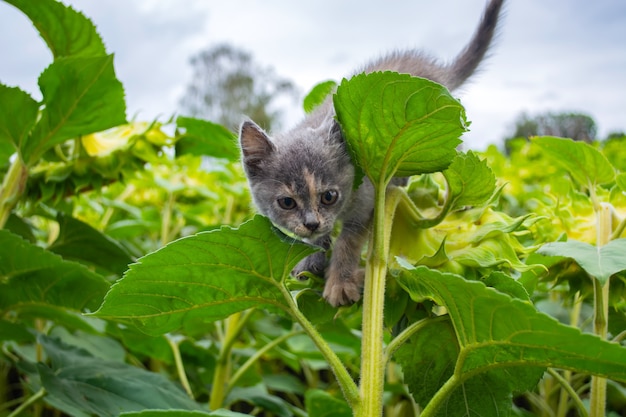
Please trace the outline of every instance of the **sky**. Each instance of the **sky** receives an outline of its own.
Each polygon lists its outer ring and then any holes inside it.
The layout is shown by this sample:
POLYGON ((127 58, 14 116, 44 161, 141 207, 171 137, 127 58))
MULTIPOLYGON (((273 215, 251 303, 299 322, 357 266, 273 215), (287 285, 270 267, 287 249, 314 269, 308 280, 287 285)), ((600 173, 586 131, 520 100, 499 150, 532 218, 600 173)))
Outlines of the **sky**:
MULTIPOLYGON (((225 42, 251 53, 260 66, 273 68, 277 75, 294 81, 303 97, 316 83, 330 79, 339 81, 370 60, 394 49, 420 48, 445 62, 451 60, 468 41, 478 22, 487 0, 321 0, 302 2, 275 0, 69 0, 65 1, 93 20, 110 53, 114 53, 117 76, 125 86, 129 118, 164 121, 180 111, 180 101, 192 76, 191 57, 203 49, 225 42)), ((598 135, 601 139, 611 132, 626 131, 626 0, 507 0, 505 16, 490 56, 470 83, 453 93, 465 106, 471 129, 463 138, 467 148, 483 149, 490 143, 500 144, 506 135, 512 133, 516 119, 523 111, 532 116, 544 112, 583 112, 593 117, 598 125, 598 135)), ((51 54, 28 19, 16 9, 0 0, 0 83, 21 88, 39 100, 37 77, 51 61, 51 54)), ((285 102, 286 128, 304 117, 300 102, 285 102)))

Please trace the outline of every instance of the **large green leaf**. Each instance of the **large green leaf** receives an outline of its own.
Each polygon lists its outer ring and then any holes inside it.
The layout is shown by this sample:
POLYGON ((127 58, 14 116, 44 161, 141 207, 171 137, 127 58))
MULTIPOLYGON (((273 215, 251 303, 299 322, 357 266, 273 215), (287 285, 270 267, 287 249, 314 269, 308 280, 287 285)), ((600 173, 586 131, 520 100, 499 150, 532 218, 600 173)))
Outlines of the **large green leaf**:
MULTIPOLYGON (((417 403, 424 407, 443 385, 453 374, 460 350, 454 329, 450 320, 433 320, 427 324, 396 352, 395 357, 402 366, 405 381, 409 387, 417 403)), ((512 393, 531 389, 543 373, 543 369, 520 368, 496 368, 474 376, 461 384, 447 398, 443 407, 438 410, 438 416, 455 417, 465 417, 469 415, 500 416, 509 415, 512 408, 512 393)))
POLYGON ((90 271, 82 265, 64 260, 59 256, 40 248, 5 230, 0 230, 0 289, 0 310, 12 309, 19 311, 23 309, 27 310, 34 306, 38 306, 78 310, 95 310, 101 302, 109 286, 108 282, 102 277, 90 271))
POLYGON ((249 414, 244 414, 224 409, 220 409, 209 413, 200 411, 178 410, 148 410, 136 412, 125 412, 120 414, 120 417, 245 417, 249 414))
POLYGON ((178 240, 157 251, 142 258, 132 265, 122 279, 112 286, 96 316, 132 322, 147 334, 159 335, 184 326, 202 326, 208 322, 224 318, 236 312, 253 307, 269 308, 275 311, 287 311, 283 282, 298 261, 316 250, 309 246, 278 235, 267 218, 258 216, 236 229, 225 227, 178 240))
POLYGON ((480 205, 488 201, 495 191, 496 183, 495 176, 484 160, 481 160, 471 151, 466 154, 462 153, 457 154, 449 167, 443 173, 448 182, 454 203, 452 209, 461 208, 465 206, 471 206, 480 205))
POLYGON ((5 0, 25 13, 37 29, 55 58, 76 55, 88 56, 105 55, 106 53, 104 44, 92 22, 81 13, 57 1, 51 0, 5 0))
POLYGON ((311 389, 306 392, 305 401, 306 410, 309 416, 322 417, 352 417, 353 413, 348 404, 342 399, 337 398, 324 391, 317 389, 311 389))
POLYGON ((46 150, 69 139, 110 128, 125 123, 125 105, 123 87, 115 76, 112 54, 92 57, 69 57, 56 59, 40 76, 39 83, 43 96, 44 109, 31 134, 21 148, 22 156, 27 165, 34 164, 46 150))
MULTIPOLYGON (((0 146, 3 150, 8 143, 13 145, 5 149, 12 149, 9 154, 15 152, 28 134, 36 121, 39 105, 30 95, 18 88, 14 87, 10 87, 0 84, 0 146)), ((0 154, 0 164, 2 164, 4 159, 0 154)))
POLYGON ((70 216, 59 213, 56 217, 60 227, 59 236, 48 249, 53 252, 62 256, 66 259, 84 261, 114 273, 120 275, 126 270, 128 265, 132 260, 126 250, 116 242, 92 227, 70 216))
POLYGON ((334 98, 336 113, 353 159, 374 184, 386 183, 394 176, 408 176, 445 170, 456 154, 456 148, 460 141, 459 137, 466 130, 465 113, 460 103, 453 98, 443 86, 428 80, 390 72, 358 75, 341 83, 334 98))
POLYGON ((40 336, 39 340, 45 352, 51 360, 51 368, 39 363, 37 367, 42 386, 47 390, 46 401, 71 415, 95 415, 104 417, 115 416, 124 411, 139 411, 147 409, 170 409, 201 410, 202 406, 189 398, 181 388, 160 374, 151 372, 120 362, 100 359, 91 355, 85 350, 66 344, 55 338, 40 336))
POLYGON ((533 366, 555 367, 598 375, 621 381, 626 381, 626 349, 618 344, 605 341, 591 334, 583 334, 576 328, 565 326, 549 316, 539 312, 528 303, 499 292, 476 281, 468 281, 458 275, 440 272, 423 267, 413 268, 405 264, 410 270, 403 272, 397 279, 416 301, 429 298, 446 307, 453 323, 461 351, 454 373, 460 378, 500 367, 533 366))
POLYGON ((599 247, 583 242, 572 240, 565 242, 553 242, 543 245, 537 252, 543 255, 566 257, 574 259, 590 276, 594 277, 604 284, 614 274, 621 271, 626 270, 626 238, 613 240, 603 246, 599 247))
POLYGON ((598 150, 585 142, 575 141, 568 139, 547 136, 545 137, 538 137, 533 139, 533 144, 539 146, 543 153, 546 155, 555 163, 568 171, 571 176, 580 184, 584 186, 590 187, 611 182, 615 179, 615 170, 605 156, 598 150))
POLYGON ((236 137, 232 132, 225 127, 221 125, 207 121, 188 117, 178 117, 176 121, 178 128, 185 129, 176 143, 176 153, 179 155, 186 154, 190 154, 198 156, 212 156, 218 158, 224 158, 230 160, 237 160, 239 157, 239 151, 237 146, 236 137))

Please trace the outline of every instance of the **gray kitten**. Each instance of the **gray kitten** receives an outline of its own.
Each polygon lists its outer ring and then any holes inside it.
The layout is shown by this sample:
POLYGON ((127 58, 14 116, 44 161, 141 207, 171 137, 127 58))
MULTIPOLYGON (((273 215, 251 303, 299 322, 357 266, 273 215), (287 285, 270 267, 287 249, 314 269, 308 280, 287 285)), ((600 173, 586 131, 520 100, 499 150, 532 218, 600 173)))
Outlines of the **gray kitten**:
MULTIPOLYGON (((359 189, 353 190, 354 169, 335 116, 331 94, 325 101, 289 132, 270 136, 252 121, 246 121, 242 124, 239 137, 243 163, 254 202, 260 213, 268 217, 275 225, 296 235, 303 240, 328 250, 331 246, 331 234, 336 224, 341 224, 341 231, 334 243, 328 266, 325 252, 319 252, 302 260, 291 273, 296 276, 307 270, 317 275, 325 274, 326 281, 323 295, 331 305, 337 306, 356 301, 361 297, 364 273, 359 267, 361 252, 368 236, 373 209, 373 187, 366 177, 359 189)), ((389 70, 427 78, 444 85, 450 90, 459 87, 476 69, 488 50, 496 28, 503 0, 491 0, 487 6, 476 32, 468 45, 450 64, 444 65, 416 50, 392 53, 372 62, 356 73, 389 70)))

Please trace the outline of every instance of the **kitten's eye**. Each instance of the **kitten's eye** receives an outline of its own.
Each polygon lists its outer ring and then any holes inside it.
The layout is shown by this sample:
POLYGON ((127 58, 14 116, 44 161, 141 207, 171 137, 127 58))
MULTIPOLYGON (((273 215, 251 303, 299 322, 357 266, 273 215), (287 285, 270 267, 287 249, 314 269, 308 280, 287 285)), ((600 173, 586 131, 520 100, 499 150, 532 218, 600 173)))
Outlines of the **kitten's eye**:
POLYGON ((280 207, 285 210, 291 210, 295 208, 296 208, 297 204, 295 200, 293 198, 289 197, 282 197, 277 200, 280 207))
POLYGON ((325 205, 331 205, 333 204, 337 201, 338 197, 338 192, 335 190, 328 190, 321 195, 321 203, 325 205))

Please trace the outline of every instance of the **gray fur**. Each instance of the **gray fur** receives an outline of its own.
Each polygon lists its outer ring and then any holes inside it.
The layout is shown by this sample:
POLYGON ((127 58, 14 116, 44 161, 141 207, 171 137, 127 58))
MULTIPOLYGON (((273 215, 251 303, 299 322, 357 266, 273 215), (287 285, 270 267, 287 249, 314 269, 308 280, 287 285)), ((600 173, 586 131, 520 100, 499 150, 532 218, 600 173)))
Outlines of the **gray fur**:
MULTIPOLYGON (((323 295, 331 305, 336 306, 356 301, 360 298, 363 284, 363 270, 359 268, 360 256, 368 235, 373 206, 373 188, 367 178, 357 190, 353 190, 354 169, 336 121, 331 95, 322 104, 291 130, 271 137, 250 120, 242 124, 239 138, 244 168, 250 185, 253 200, 259 212, 269 218, 276 226, 293 233, 305 241, 330 249, 331 235, 338 221, 343 226, 334 244, 328 265, 324 252, 310 256, 299 263, 292 273, 296 276, 307 270, 320 275, 325 271, 326 284, 323 295)), ((477 30, 466 48, 449 64, 441 64, 417 50, 395 52, 373 61, 357 73, 390 70, 427 78, 440 83, 452 90, 463 84, 475 71, 487 52, 495 31, 503 0, 491 0, 487 6, 477 30)))

